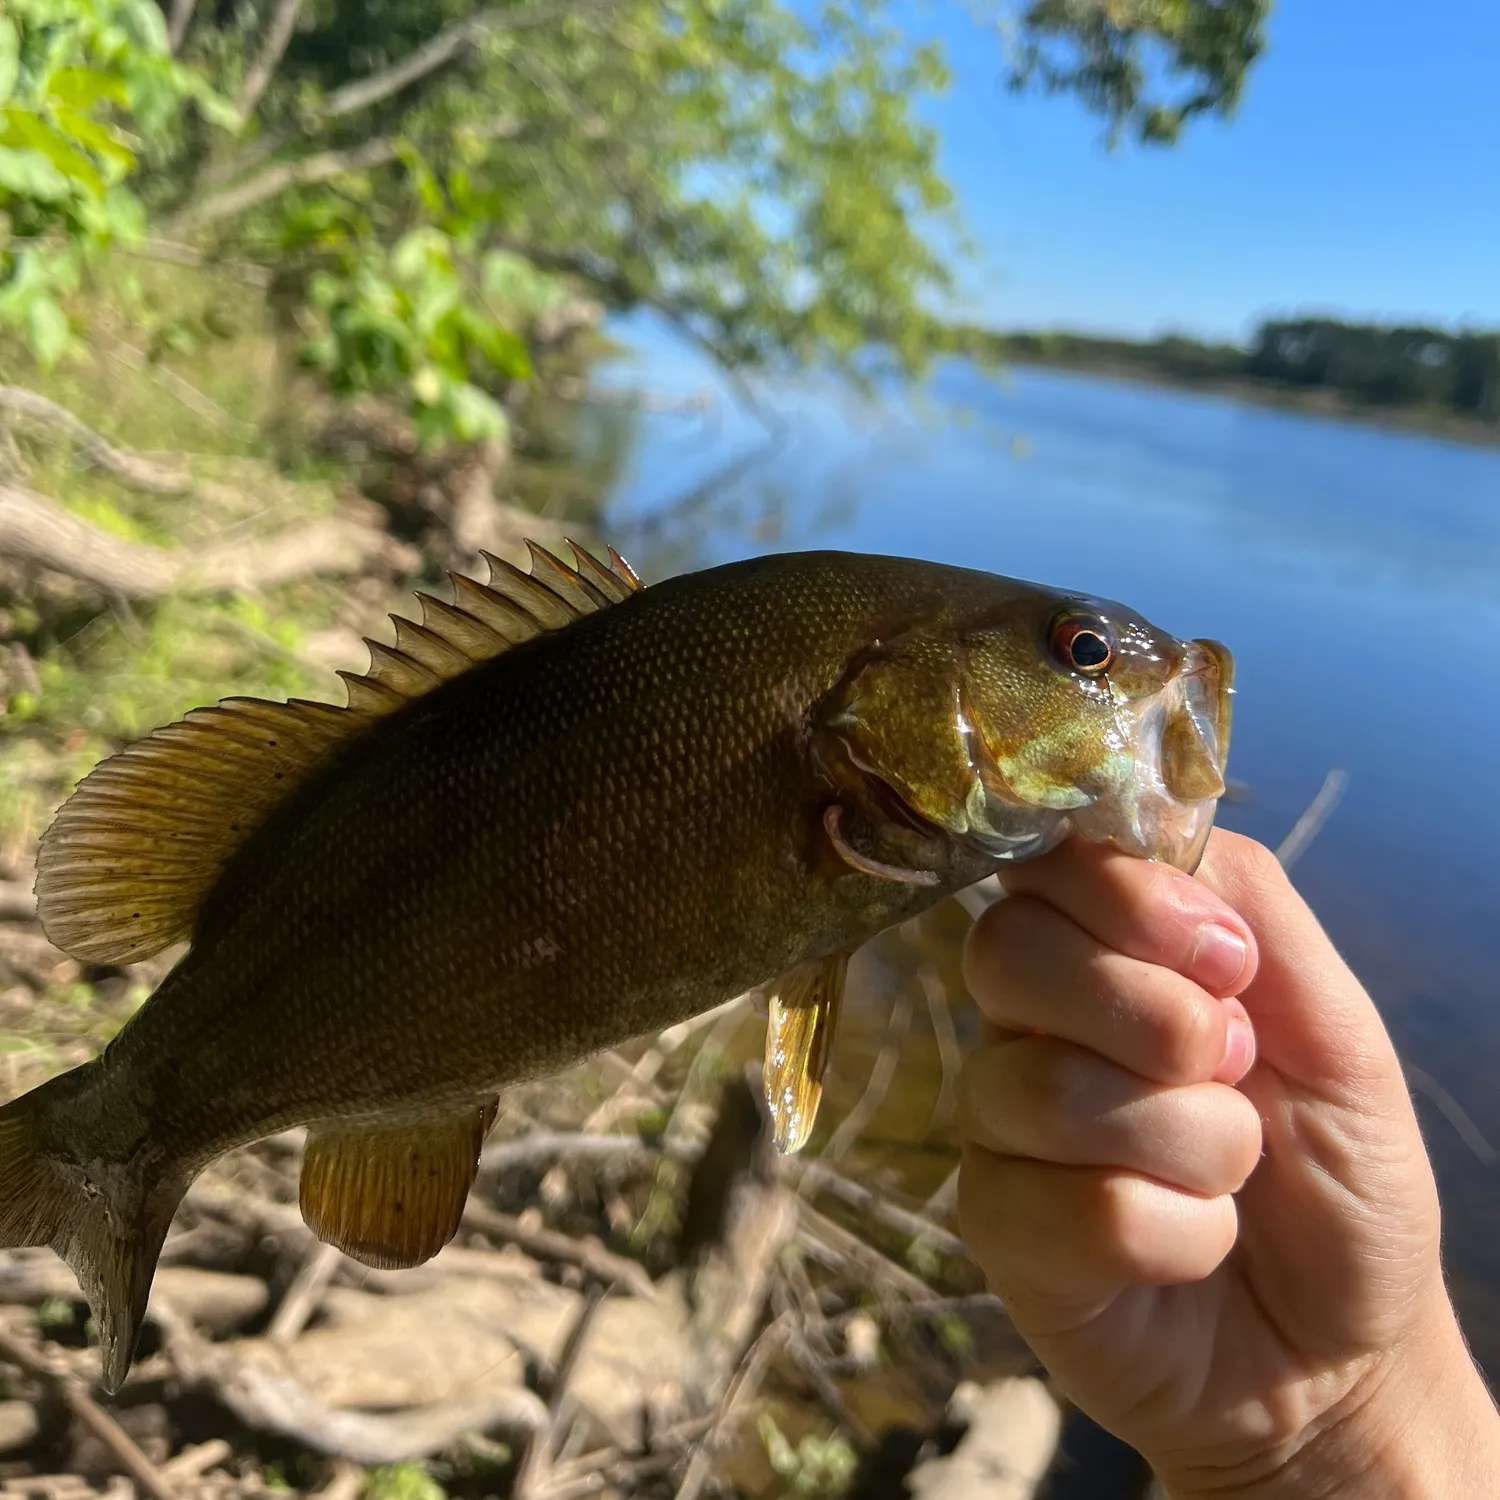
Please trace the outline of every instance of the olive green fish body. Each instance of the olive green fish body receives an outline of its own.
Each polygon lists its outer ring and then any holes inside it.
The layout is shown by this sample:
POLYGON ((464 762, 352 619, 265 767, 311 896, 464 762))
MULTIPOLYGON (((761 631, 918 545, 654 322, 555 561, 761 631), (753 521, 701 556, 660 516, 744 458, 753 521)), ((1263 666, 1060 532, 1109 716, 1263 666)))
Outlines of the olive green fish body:
POLYGON ((986 872, 989 860, 951 849, 942 886, 901 886, 856 872, 831 882, 810 867, 822 785, 809 756, 815 711, 873 636, 939 617, 972 576, 872 558, 856 567, 774 560, 658 584, 622 604, 497 658, 383 723, 300 791, 236 859, 205 903, 189 958, 113 1044, 119 1067, 154 1095, 152 1130, 208 1150, 328 1116, 450 1106, 676 1021, 831 951, 844 951, 986 872))
MULTIPOLYGON (((553 626, 483 660, 479 632, 455 616, 441 628, 479 658, 442 678, 444 641, 402 637, 433 680, 394 662, 384 678, 408 696, 349 728, 319 706, 207 722, 177 737, 207 778, 205 791, 146 776, 156 762, 102 769, 44 841, 40 893, 58 931, 83 934, 90 909, 162 937, 180 915, 149 869, 100 872, 101 857, 120 842, 109 797, 144 798, 143 829, 167 871, 194 869, 173 819, 231 851, 192 908, 189 952, 97 1061, 0 1110, 0 1242, 56 1244, 100 1310, 108 1379, 123 1377, 161 1236, 190 1177, 219 1152, 294 1125, 311 1126, 302 1204, 316 1230, 373 1264, 414 1264, 451 1236, 496 1092, 760 986, 776 984, 767 1052, 767 1090, 783 1145, 795 1149, 810 1129, 847 955, 879 931, 1095 818, 1093 836, 1185 850, 1205 833, 1227 734, 1227 660, 1155 635, 1132 656, 1125 613, 1082 616, 1119 647, 1101 695, 1089 653, 1103 648, 1055 623, 1093 605, 1035 585, 904 559, 813 553, 771 557, 672 579, 623 597, 600 576, 597 601, 564 620, 545 598, 526 607, 553 626), (108 1235, 66 1191, 72 1184, 113 1204, 108 1235), (230 783, 245 792, 210 818, 220 744, 230 783), (1173 811, 1172 776, 1196 792, 1187 823, 1173 811), (288 766, 286 790, 268 786, 257 757, 288 766), (1129 742, 1150 728, 1156 763, 1129 742)), ((583 600, 587 571, 558 591, 583 600)))

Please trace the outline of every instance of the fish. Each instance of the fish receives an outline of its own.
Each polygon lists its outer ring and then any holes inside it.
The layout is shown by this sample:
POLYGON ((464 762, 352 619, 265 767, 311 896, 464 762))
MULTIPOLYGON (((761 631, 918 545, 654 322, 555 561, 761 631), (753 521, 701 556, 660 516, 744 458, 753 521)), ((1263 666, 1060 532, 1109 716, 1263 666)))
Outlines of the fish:
POLYGON ((96 765, 57 812, 38 848, 37 913, 51 942, 84 962, 119 966, 186 943, 169 973, 97 1057, 0 1106, 0 1245, 50 1245, 73 1270, 95 1316, 104 1388, 116 1391, 128 1373, 166 1230, 193 1179, 222 1153, 285 1130, 306 1129, 299 1206, 314 1234, 371 1267, 414 1267, 454 1236, 501 1092, 759 989, 767 999, 764 1093, 778 1151, 800 1150, 814 1125, 850 954, 878 934, 1014 861, 1038 857, 1071 834, 1193 870, 1226 784, 1234 658, 1219 642, 1175 639, 1121 604, 967 568, 902 557, 823 551, 772 554, 643 584, 621 556, 573 546, 571 563, 532 543, 528 569, 488 556, 488 582, 450 573, 452 600, 419 593, 421 619, 393 616, 394 643, 368 642, 370 667, 344 676, 347 704, 229 698, 150 733, 96 765))

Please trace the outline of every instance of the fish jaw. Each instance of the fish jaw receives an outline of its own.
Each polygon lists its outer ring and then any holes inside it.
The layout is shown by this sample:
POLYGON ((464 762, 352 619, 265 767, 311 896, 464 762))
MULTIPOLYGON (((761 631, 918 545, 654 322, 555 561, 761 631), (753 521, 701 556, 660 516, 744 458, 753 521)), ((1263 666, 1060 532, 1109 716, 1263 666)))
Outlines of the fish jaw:
POLYGON ((1130 774, 1122 783, 1070 817, 1074 831, 1087 838, 1194 873, 1200 863, 1224 788, 1232 721, 1234 659, 1226 647, 1213 640, 1195 640, 1184 644, 1181 666, 1158 693, 1137 706, 1121 712, 1121 733, 1131 743, 1130 774))

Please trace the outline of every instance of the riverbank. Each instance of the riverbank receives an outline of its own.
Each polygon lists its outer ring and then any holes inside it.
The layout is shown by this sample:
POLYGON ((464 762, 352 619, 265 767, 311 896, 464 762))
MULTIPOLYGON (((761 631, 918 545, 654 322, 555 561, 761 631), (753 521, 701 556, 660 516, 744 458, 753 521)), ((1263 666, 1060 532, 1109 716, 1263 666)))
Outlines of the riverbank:
POLYGON ((1042 369, 1224 398, 1252 405, 1384 429, 1421 435, 1488 448, 1500 448, 1500 424, 1465 418, 1439 410, 1375 405, 1355 401, 1329 388, 1309 388, 1262 381, 1240 376, 1175 376, 1168 372, 1121 361, 1048 358, 1029 351, 1021 353, 1011 350, 1003 358, 1012 367, 1042 369))

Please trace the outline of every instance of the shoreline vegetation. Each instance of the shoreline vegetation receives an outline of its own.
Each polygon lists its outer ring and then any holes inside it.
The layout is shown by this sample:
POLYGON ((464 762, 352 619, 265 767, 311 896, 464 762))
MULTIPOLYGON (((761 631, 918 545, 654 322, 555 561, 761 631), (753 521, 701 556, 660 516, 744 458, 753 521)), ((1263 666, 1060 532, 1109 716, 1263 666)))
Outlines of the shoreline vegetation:
POLYGON ((1453 332, 1431 328, 1349 324, 1329 318, 1263 321, 1245 346, 1167 335, 1151 340, 1129 340, 1064 331, 964 329, 958 339, 963 352, 987 361, 1089 374, 1105 378, 1217 395, 1251 404, 1500 448, 1500 330, 1453 332))

